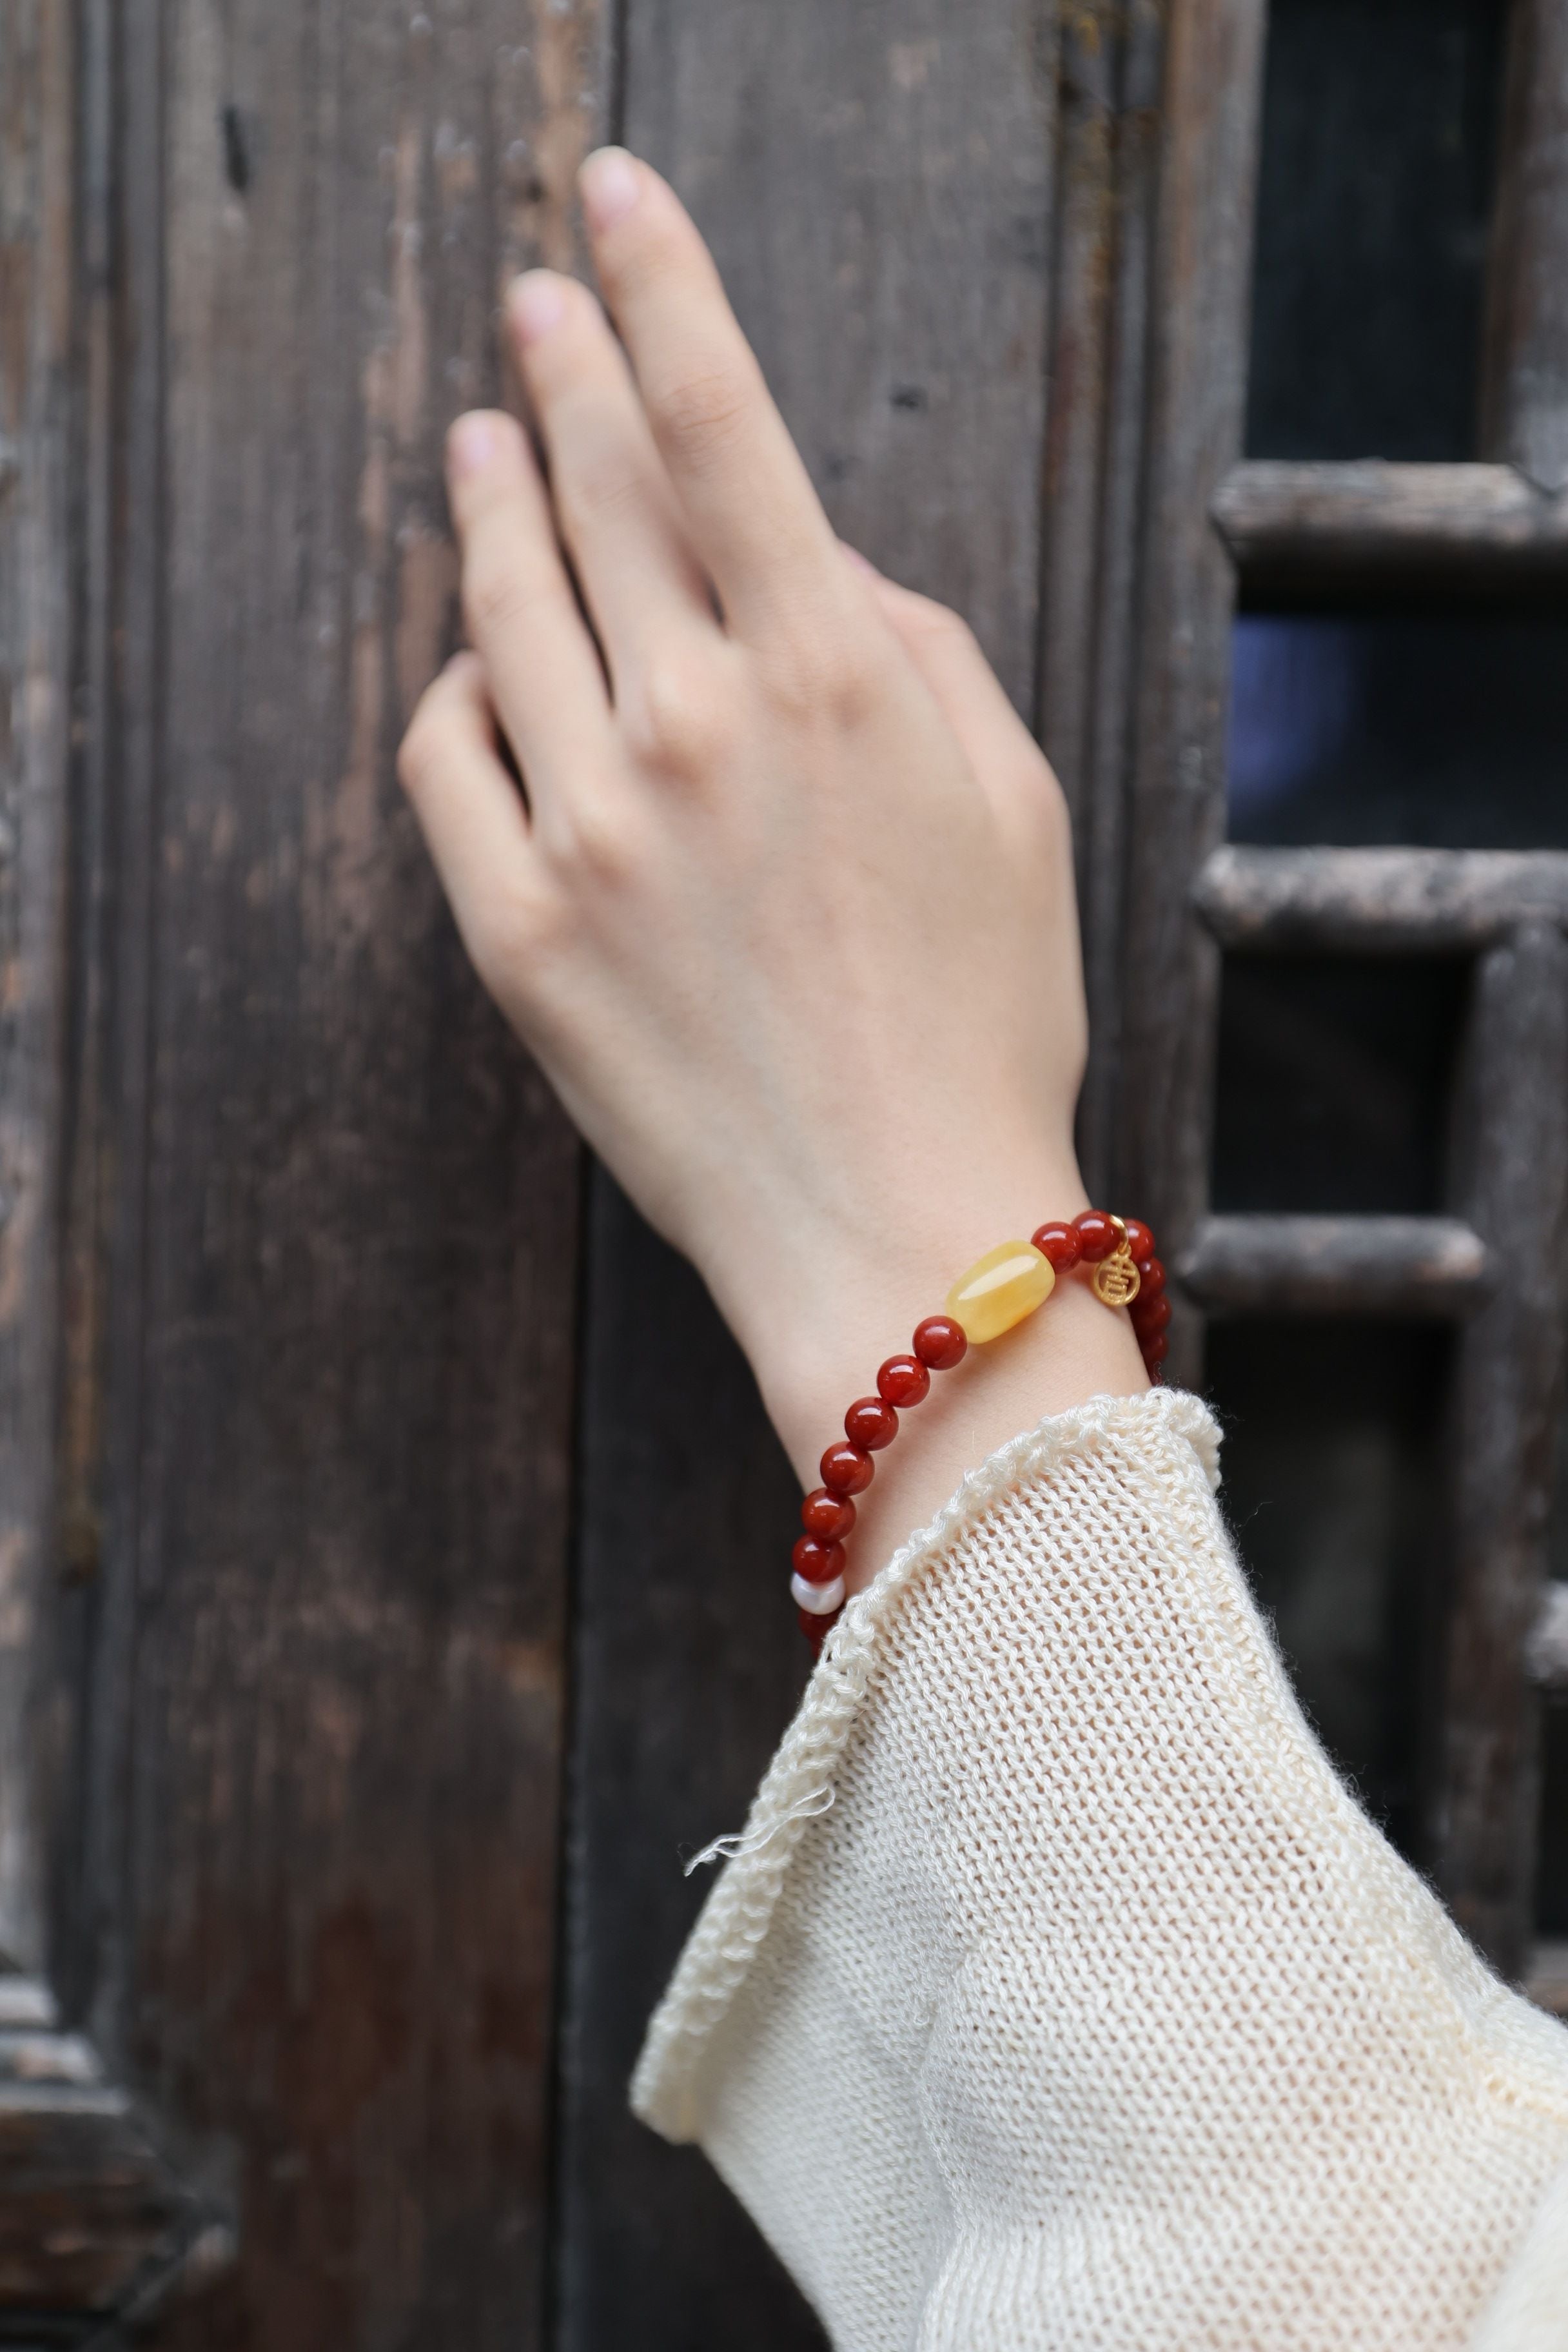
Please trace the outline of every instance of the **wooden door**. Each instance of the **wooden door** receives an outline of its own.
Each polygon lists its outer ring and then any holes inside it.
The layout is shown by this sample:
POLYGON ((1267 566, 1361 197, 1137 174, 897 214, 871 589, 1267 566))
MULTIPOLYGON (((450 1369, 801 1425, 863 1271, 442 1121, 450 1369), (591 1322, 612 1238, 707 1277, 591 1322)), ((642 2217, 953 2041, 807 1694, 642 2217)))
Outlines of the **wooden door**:
POLYGON ((643 2021, 702 1894, 680 1857, 739 1820, 804 1677, 778 1571, 794 1489, 743 1367, 697 1284, 592 1168, 468 973, 391 775, 402 719, 457 627, 438 453, 448 416, 499 392, 493 312, 512 269, 577 256, 571 175, 590 144, 619 134, 671 174, 704 226, 837 527, 894 574, 963 608, 1058 767, 1074 807, 1096 1044, 1081 1124, 1089 1187, 1148 1214, 1182 1260, 1181 1377, 1203 1379, 1203 1317, 1357 1313, 1457 1319, 1454 1589, 1436 1594, 1427 1834, 1458 1910, 1507 1968, 1524 1967, 1538 1756, 1525 1673, 1559 1654, 1542 1591, 1545 1442, 1556 1391, 1563 884, 1552 856, 1226 845, 1226 731, 1236 595, 1375 593, 1413 571, 1559 594, 1567 544, 1551 455, 1567 376, 1549 298, 1558 211, 1528 92, 1563 87, 1561 0, 1520 12, 1551 71, 1520 69, 1503 151, 1485 463, 1373 467, 1247 457, 1248 316, 1266 30, 1262 0, 17 0, 0 20, 0 651, 8 688, 0 853, 0 2340, 108 2341, 133 2318, 178 2348, 814 2345, 816 2323, 704 2164, 632 2124, 624 2088, 643 2021), (1463 1096, 1489 1150, 1456 1158, 1447 1213, 1386 1222, 1213 1207, 1215 1060, 1224 1155, 1221 955, 1417 944, 1478 972, 1463 1096))

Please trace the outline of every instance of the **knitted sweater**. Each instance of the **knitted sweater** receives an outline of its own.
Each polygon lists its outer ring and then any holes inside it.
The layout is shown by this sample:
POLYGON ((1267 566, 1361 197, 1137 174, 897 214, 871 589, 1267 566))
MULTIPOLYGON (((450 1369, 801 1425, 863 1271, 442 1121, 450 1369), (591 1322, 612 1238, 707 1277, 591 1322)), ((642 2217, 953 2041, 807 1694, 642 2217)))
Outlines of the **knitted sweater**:
POLYGON ((1298 1707, 1215 1508, 1218 1433, 1196 1400, 1159 1390, 1134 1400, 1100 1398, 1005 1445, 844 1612, 651 2025, 632 2088, 636 2111, 672 2140, 697 2140, 753 2214, 845 2352, 1166 2352, 1470 2347, 1473 2352, 1563 2352, 1568 2346, 1568 2031, 1498 1982, 1340 1782, 1298 1707))

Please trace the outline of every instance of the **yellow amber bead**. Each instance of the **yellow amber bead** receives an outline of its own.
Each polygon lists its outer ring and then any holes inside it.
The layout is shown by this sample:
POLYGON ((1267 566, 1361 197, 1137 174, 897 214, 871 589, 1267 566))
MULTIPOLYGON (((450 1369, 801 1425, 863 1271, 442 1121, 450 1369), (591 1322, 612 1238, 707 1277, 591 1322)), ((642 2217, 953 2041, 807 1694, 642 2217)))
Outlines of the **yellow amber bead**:
POLYGON ((996 1338, 1036 1310, 1049 1297, 1055 1286, 1055 1270, 1047 1258, 1029 1242, 1010 1240, 996 1246, 976 1262, 949 1292, 945 1304, 946 1314, 960 1324, 971 1343, 982 1344, 996 1338))

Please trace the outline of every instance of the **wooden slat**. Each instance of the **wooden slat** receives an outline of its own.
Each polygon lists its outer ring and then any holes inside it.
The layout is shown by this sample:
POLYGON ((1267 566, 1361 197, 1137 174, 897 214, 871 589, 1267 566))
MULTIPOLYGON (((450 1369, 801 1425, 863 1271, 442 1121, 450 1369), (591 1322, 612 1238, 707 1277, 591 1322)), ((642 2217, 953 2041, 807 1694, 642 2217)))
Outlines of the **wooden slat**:
POLYGON ((1090 1058, 1078 1109, 1078 1145, 1087 1186, 1097 1198, 1110 1189, 1121 1038, 1129 751, 1136 647, 1137 566, 1149 354, 1149 311, 1160 146, 1164 14, 1146 5, 1130 9, 1106 4, 1066 12, 1061 27, 1063 90, 1046 463, 1037 723, 1042 742, 1063 785, 1072 814, 1090 1031, 1090 1058))
POLYGON ((1543 1595, 1564 1356, 1560 1270, 1568 1204, 1568 941, 1556 928, 1531 923, 1479 959, 1457 1133, 1462 1158, 1455 1175, 1455 1199, 1486 1243, 1494 1276, 1487 1297, 1459 1332, 1455 1399, 1455 1526, 1439 1782, 1432 1827, 1434 1868, 1459 1923, 1505 1975, 1522 1973, 1530 1940, 1539 1784, 1539 1708, 1531 1695, 1526 1653, 1543 1595))
POLYGON ((1568 853, 1320 848, 1289 849, 1226 845, 1211 854, 1197 875, 1194 902, 1215 938, 1226 948, 1253 952, 1430 955, 1475 952, 1503 937, 1522 919, 1568 923, 1568 853))
MULTIPOLYGON (((962 14, 840 0, 636 0, 626 25, 627 141, 668 170, 695 209, 837 528, 894 575, 965 611, 1019 709, 1033 709, 1041 543, 1038 499, 1047 386, 1057 61, 1050 18, 1005 0, 973 0, 962 14)), ((819 2344, 819 2331, 745 2221, 693 2156, 670 2153, 626 2116, 626 2080, 647 2014, 704 1887, 679 1880, 678 1854, 742 1820, 805 1663, 782 1582, 796 1496, 743 1370, 698 1286, 606 1190, 594 1213, 584 1435, 570 2009, 566 2042, 560 2327, 565 2350, 819 2344)))
POLYGON ((1421 1217, 1233 1214, 1205 1218, 1175 1265, 1187 1294, 1208 1314, 1285 1313, 1447 1319, 1473 1311, 1486 1294, 1488 1276, 1487 1251, 1476 1233, 1459 1220, 1421 1217))
POLYGON ((468 972, 391 766, 403 716, 452 637, 454 568, 440 481, 441 431, 454 407, 497 390, 493 307, 510 267, 571 252, 572 169, 595 133, 608 68, 595 5, 521 13, 507 0, 424 12, 377 0, 324 14, 303 0, 137 0, 120 18, 121 134, 112 696, 100 727, 118 920, 99 940, 108 1072, 100 1127, 79 1142, 111 1181, 97 1673, 78 1920, 68 1968, 112 2063, 233 2175, 244 2219, 240 2261, 194 2340, 481 2347, 541 2341, 560 1769, 578 1153, 564 1123, 468 972))
POLYGON ((1553 1583, 1546 1589, 1527 1646, 1527 1665, 1531 1680, 1543 1689, 1568 1693, 1568 1584, 1553 1583))
MULTIPOLYGON (((1148 468, 1141 552, 1140 665, 1132 761, 1124 999, 1112 1195, 1148 1217, 1174 1255, 1184 1250, 1205 1206, 1219 971, 1218 950, 1194 916, 1187 895, 1192 878, 1222 837, 1233 577, 1207 514, 1216 487, 1239 454, 1244 406, 1252 215, 1265 17, 1263 0, 1183 0, 1170 10, 1154 287, 1148 468)), ((1184 1309, 1173 1320, 1170 1373, 1178 1381, 1196 1380, 1202 1339, 1195 1314, 1184 1309)))
POLYGON ((1568 488, 1568 11, 1560 0, 1513 0, 1489 280, 1481 426, 1488 454, 1510 462, 1533 482, 1552 494, 1568 488))
POLYGON ((63 2326, 71 2315, 123 2311, 132 2302, 143 2315, 178 2281, 189 2284, 192 2256, 205 2268, 218 2261, 231 2240, 224 2217, 182 2189, 154 2147, 125 2092, 106 2081, 97 2054, 82 2036, 56 2030, 53 2001, 38 1979, 0 1974, 0 2340, 14 2340, 17 2315, 49 2315, 63 2326))
POLYGON ((46 1822, 62 1756, 46 1709, 53 1538, 60 1042, 64 1024, 65 839, 73 656, 71 555, 76 414, 69 372, 77 323, 73 204, 73 10, 59 0, 16 0, 0 18, 0 426, 13 460, 0 493, 0 950, 6 1007, 0 1026, 0 1955, 37 1968, 47 1945, 46 1822))
POLYGON ((1213 520, 1249 594, 1258 599, 1297 592, 1361 597, 1389 593, 1551 586, 1568 579, 1568 499, 1545 496, 1510 467, 1494 464, 1413 464, 1372 459, 1343 462, 1257 460, 1233 467, 1217 488, 1212 505, 1213 520))

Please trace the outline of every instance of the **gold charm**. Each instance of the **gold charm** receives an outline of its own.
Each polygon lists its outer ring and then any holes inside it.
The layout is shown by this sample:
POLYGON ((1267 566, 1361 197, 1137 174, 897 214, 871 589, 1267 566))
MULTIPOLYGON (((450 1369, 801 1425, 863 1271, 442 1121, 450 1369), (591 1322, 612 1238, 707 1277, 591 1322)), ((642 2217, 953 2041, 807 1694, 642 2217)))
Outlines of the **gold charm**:
POLYGON ((1130 1305, 1141 1289, 1141 1278, 1133 1262, 1123 1223, 1120 1218, 1111 1217, 1122 1238, 1114 1253, 1094 1267, 1091 1278, 1092 1288, 1102 1302, 1114 1308, 1130 1305))

